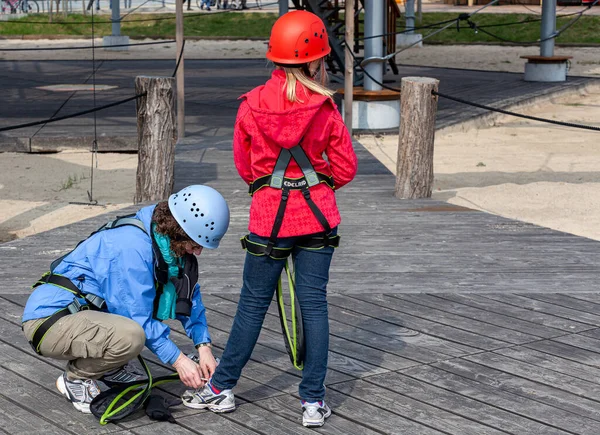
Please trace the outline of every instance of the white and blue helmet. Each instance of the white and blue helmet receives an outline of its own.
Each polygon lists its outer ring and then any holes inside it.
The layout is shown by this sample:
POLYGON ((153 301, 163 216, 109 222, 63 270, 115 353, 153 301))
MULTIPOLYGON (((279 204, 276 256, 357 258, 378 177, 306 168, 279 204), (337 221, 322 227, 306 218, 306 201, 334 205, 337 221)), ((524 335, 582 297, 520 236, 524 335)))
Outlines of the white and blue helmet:
POLYGON ((170 196, 168 202, 169 209, 177 222, 184 231, 193 241, 206 248, 211 249, 217 248, 229 225, 230 217, 229 208, 224 198, 217 190, 205 185, 191 185, 170 196))

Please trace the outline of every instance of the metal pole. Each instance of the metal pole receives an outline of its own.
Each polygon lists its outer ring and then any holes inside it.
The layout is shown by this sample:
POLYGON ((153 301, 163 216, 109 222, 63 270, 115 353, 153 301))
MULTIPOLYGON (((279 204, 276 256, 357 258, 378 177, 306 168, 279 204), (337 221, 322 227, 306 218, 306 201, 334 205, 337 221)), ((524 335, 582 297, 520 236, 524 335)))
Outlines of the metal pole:
POLYGON ((540 55, 544 57, 550 57, 554 55, 554 40, 553 36, 556 30, 556 14, 557 0, 543 0, 542 5, 541 41, 540 46, 540 55))
MULTIPOLYGON (((373 57, 383 57, 383 37, 371 38, 370 37, 384 34, 384 1, 380 0, 365 0, 364 4, 365 8, 364 31, 365 37, 371 39, 366 39, 364 43, 364 55, 365 59, 373 57)), ((364 89, 370 91, 379 91, 383 88, 375 82, 382 83, 384 64, 383 62, 372 62, 364 67, 366 72, 364 80, 364 89)))
POLYGON ((418 21, 419 25, 422 25, 423 16, 422 15, 422 0, 417 0, 417 9, 418 21))
POLYGON ((346 0, 345 7, 345 66, 344 89, 344 122, 351 136, 352 134, 352 124, 353 88, 353 74, 354 70, 353 57, 351 51, 353 49, 354 35, 354 0, 346 0))
POLYGON ((414 34, 415 20, 415 0, 406 0, 405 7, 405 18, 407 34, 414 34))
POLYGON ((181 53, 181 60, 176 75, 177 103, 177 128, 178 138, 185 138, 185 108, 184 85, 184 56, 182 52, 184 36, 183 4, 183 0, 176 0, 176 55, 175 62, 177 62, 181 53))
POLYGON ((279 15, 281 16, 289 12, 289 5, 288 0, 279 0, 279 15))
POLYGON ((120 0, 109 0, 112 6, 112 16, 111 14, 112 22, 112 36, 120 36, 121 25, 120 18, 120 0))

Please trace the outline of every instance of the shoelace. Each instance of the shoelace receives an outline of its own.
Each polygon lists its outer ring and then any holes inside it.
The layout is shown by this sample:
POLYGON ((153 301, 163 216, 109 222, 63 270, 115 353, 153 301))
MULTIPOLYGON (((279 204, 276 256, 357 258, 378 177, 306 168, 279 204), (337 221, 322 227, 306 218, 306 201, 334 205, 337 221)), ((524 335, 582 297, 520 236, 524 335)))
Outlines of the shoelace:
POLYGON ((94 398, 100 394, 100 390, 97 384, 94 380, 89 379, 81 382, 84 384, 86 390, 89 397, 93 399, 94 398))

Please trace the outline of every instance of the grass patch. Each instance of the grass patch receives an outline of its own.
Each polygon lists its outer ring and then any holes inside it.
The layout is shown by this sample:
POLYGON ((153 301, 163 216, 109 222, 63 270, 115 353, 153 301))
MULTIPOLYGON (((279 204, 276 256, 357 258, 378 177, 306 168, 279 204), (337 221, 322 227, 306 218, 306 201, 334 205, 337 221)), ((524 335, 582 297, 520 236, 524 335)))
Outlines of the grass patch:
POLYGON ((65 181, 61 183, 61 188, 58 190, 61 191, 66 190, 71 188, 75 185, 88 178, 83 174, 79 176, 75 174, 73 175, 69 175, 67 179, 65 181))
MULTIPOLYGON (((278 17, 275 13, 225 13, 223 14, 185 14, 185 36, 258 37, 268 37, 272 25, 278 17)), ((8 22, 0 22, 0 35, 91 35, 90 15, 71 14, 68 19, 57 24, 48 25, 48 15, 39 14, 8 22), (30 24, 31 20, 39 23, 30 24)), ((479 14, 472 17, 472 21, 479 26, 503 24, 511 24, 506 26, 483 28, 502 38, 523 43, 536 41, 540 36, 540 21, 534 21, 539 16, 523 14, 479 14), (517 22, 525 22, 521 24, 513 24, 517 22)), ((175 38, 175 14, 131 14, 122 22, 122 34, 134 37, 155 37, 169 39, 175 38)), ((584 16, 555 40, 559 43, 600 43, 600 16, 584 16)), ((475 33, 463 20, 458 31, 455 25, 427 40, 431 42, 456 43, 465 44, 477 42, 501 42, 481 31, 475 33)), ((422 27, 457 17, 457 13, 424 13, 422 27)), ((111 27, 108 16, 97 17, 95 32, 97 36, 111 35, 111 27)), ((573 17, 557 19, 557 29, 569 22, 573 17)), ((425 36, 436 28, 418 30, 425 36)), ((401 31, 404 22, 400 20, 399 25, 401 31)))
MULTIPOLYGON (((477 14, 470 19, 479 26, 516 23, 517 22, 525 22, 521 24, 515 24, 496 27, 487 27, 482 29, 502 38, 523 43, 537 41, 540 37, 540 21, 532 21, 539 18, 538 16, 523 14, 477 14)), ((579 21, 555 39, 557 43, 600 43, 600 16, 589 16, 583 15, 579 21)), ((459 32, 455 25, 427 40, 433 42, 456 43, 493 42, 501 43, 501 41, 480 31, 476 34, 465 21, 461 21, 459 32)), ((449 19, 457 15, 446 13, 429 13, 423 15, 423 26, 449 19)), ((558 18, 556 27, 559 29, 574 18, 574 16, 563 18, 558 18)), ((436 29, 422 29, 420 32, 425 36, 436 29)))
MULTIPOLYGON (((268 37, 272 26, 279 15, 268 13, 256 13, 252 14, 238 13, 186 15, 184 28, 186 36, 268 37)), ((8 22, 0 22, 0 35, 80 35, 91 36, 90 15, 70 14, 67 20, 57 21, 55 16, 54 24, 48 24, 48 15, 40 14, 8 22), (31 24, 32 20, 37 23, 31 24)), ((123 21, 121 27, 122 34, 132 37, 155 37, 167 39, 175 39, 175 14, 131 14, 123 21)), ((110 18, 103 16, 96 19, 94 28, 96 37, 111 35, 111 23, 107 22, 110 18)))

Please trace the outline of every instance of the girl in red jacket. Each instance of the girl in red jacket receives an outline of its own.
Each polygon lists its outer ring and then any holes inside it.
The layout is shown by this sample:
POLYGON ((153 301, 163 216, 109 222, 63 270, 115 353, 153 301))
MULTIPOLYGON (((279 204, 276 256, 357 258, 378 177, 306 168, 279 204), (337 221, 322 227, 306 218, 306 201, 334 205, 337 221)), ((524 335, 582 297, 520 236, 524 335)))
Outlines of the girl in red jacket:
POLYGON ((252 197, 249 224, 250 234, 243 239, 243 245, 247 249, 240 300, 229 339, 220 363, 211 380, 204 389, 184 395, 184 404, 194 408, 207 408, 216 412, 227 412, 236 409, 232 390, 252 353, 287 257, 291 254, 294 262, 296 292, 302 315, 305 343, 303 372, 299 390, 303 412, 303 425, 309 427, 322 426, 332 410, 324 403, 329 337, 326 291, 332 254, 338 242, 337 227, 341 220, 333 192, 351 181, 356 174, 357 162, 350 136, 331 97, 333 92, 325 87, 326 76, 324 59, 331 51, 325 26, 319 17, 307 11, 293 11, 279 18, 273 27, 266 57, 277 66, 270 80, 243 96, 235 124, 233 149, 235 164, 240 175, 249 186, 252 197))

